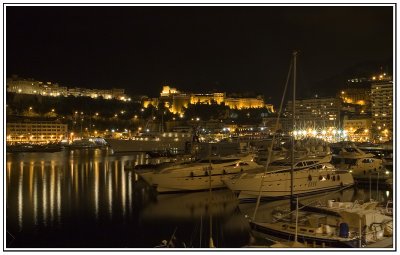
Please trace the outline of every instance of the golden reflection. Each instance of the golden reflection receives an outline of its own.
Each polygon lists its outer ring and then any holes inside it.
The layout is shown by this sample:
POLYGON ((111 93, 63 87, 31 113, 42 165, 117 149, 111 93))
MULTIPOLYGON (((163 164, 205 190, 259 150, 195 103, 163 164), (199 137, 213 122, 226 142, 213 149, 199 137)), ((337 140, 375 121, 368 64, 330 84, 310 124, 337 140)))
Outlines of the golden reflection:
POLYGON ((20 170, 18 182, 18 219, 19 229, 22 230, 23 218, 23 162, 21 162, 20 165, 20 170))
POLYGON ((43 216, 43 220, 45 227, 47 224, 47 174, 44 168, 44 164, 42 164, 42 179, 42 196, 43 216))
POLYGON ((99 163, 96 161, 94 164, 94 201, 95 215, 96 219, 98 218, 99 202, 99 163))
POLYGON ((132 192, 133 194, 132 185, 132 171, 129 171, 128 174, 128 215, 132 214, 131 213, 132 205, 132 192))
POLYGON ((6 186, 7 190, 7 198, 9 194, 9 193, 11 178, 11 172, 12 162, 8 162, 6 163, 7 181, 7 186, 6 184, 7 188, 6 186))
POLYGON ((109 211, 109 215, 111 219, 112 217, 112 204, 113 200, 112 199, 113 192, 112 188, 113 190, 112 179, 112 172, 110 171, 107 177, 108 179, 108 199, 109 205, 108 207, 109 211))
POLYGON ((114 162, 114 167, 113 169, 115 176, 114 182, 115 180, 114 186, 116 190, 116 192, 117 194, 119 189, 118 180, 119 180, 118 175, 119 174, 118 171, 118 162, 116 159, 114 162))
POLYGON ((32 161, 30 161, 29 170, 29 194, 30 200, 32 203, 33 195, 33 182, 34 166, 34 162, 32 161))
POLYGON ((33 215, 34 225, 37 225, 38 223, 38 211, 37 213, 38 207, 38 191, 37 184, 38 186, 37 176, 36 172, 34 172, 34 176, 33 199, 33 215))
MULTIPOLYGON (((78 193, 79 191, 79 182, 78 184, 79 178, 79 174, 78 170, 79 170, 78 164, 76 164, 74 168, 74 181, 75 193, 76 195, 80 194, 78 193)), ((76 196, 78 197, 80 196, 76 196)))
POLYGON ((55 169, 55 163, 52 159, 51 163, 50 178, 50 216, 50 222, 52 223, 54 222, 54 218, 55 200, 55 174, 56 176, 55 169))
POLYGON ((70 168, 71 183, 72 184, 73 184, 74 172, 74 166, 73 161, 71 161, 70 168))
POLYGON ((58 223, 61 223, 61 176, 62 174, 61 169, 58 173, 57 178, 57 215, 58 223))
MULTIPOLYGON (((122 171, 121 174, 121 204, 122 208, 123 218, 125 218, 126 212, 126 178, 125 180, 126 176, 124 175, 126 175, 124 171, 122 171)), ((115 171, 119 171, 119 169, 117 167, 115 171)))

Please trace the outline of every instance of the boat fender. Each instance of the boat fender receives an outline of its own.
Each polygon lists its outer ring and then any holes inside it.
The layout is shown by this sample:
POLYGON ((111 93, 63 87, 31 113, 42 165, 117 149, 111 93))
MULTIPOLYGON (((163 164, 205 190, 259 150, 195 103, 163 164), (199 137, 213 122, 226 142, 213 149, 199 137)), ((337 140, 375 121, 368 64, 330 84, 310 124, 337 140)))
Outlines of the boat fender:
POLYGON ((225 175, 227 174, 227 173, 225 169, 223 171, 224 176, 225 175))
POLYGON ((327 180, 330 180, 330 174, 327 174, 327 180))
POLYGON ((194 177, 194 173, 192 171, 190 174, 190 177, 194 178, 192 177, 194 177))
POLYGON ((334 181, 336 181, 336 177, 334 175, 332 179, 334 181))
POLYGON ((340 175, 337 175, 337 180, 340 181, 340 175))
POLYGON ((240 171, 243 172, 243 168, 242 167, 240 171))
POLYGON ((348 224, 343 222, 344 223, 340 223, 339 228, 340 229, 339 232, 339 236, 343 238, 348 238, 349 236, 349 228, 348 224))
POLYGON ((344 186, 342 181, 340 184, 341 188, 342 187, 344 186))
POLYGON ((323 177, 321 176, 319 176, 319 180, 321 181, 323 177))
POLYGON ((310 181, 312 181, 312 176, 310 174, 308 177, 309 182, 310 181))

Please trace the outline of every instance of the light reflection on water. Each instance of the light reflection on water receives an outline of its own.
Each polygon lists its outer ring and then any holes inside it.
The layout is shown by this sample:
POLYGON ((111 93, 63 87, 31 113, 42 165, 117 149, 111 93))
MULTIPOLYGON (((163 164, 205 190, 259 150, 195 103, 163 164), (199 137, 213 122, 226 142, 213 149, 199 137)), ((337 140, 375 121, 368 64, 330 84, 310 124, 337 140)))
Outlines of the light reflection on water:
MULTIPOLYGON (((181 194, 157 195, 131 171, 124 170, 124 166, 129 160, 139 164, 160 162, 148 158, 143 154, 121 155, 112 155, 106 150, 77 150, 54 153, 25 153, 7 154, 6 167, 7 230, 16 238, 7 237, 7 247, 50 247, 71 248, 75 247, 134 248, 151 248, 159 244, 161 240, 170 238, 175 228, 178 236, 193 247, 205 247, 209 236, 208 220, 211 213, 213 220, 213 236, 217 247, 240 247, 248 243, 249 235, 249 226, 241 211, 245 213, 254 209, 254 204, 238 205, 237 201, 229 190, 214 191, 211 196, 206 192, 200 192, 181 194)), ((341 199, 369 199, 369 191, 361 190, 338 194, 341 199)), ((259 216, 264 214, 261 212, 275 207, 281 202, 261 204, 259 216)), ((391 196, 390 191, 381 191, 379 197, 386 198, 391 196)))

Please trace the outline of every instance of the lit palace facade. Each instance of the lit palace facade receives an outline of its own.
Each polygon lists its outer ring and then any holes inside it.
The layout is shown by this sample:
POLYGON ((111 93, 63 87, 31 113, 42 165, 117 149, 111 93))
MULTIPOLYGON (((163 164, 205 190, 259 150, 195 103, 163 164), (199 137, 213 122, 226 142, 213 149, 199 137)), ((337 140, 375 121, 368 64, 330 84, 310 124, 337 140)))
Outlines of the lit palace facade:
POLYGON ((172 88, 168 86, 163 86, 163 90, 160 94, 160 98, 148 98, 143 101, 143 107, 147 108, 150 105, 157 107, 160 102, 164 103, 165 107, 167 107, 172 113, 177 114, 183 114, 185 109, 191 104, 210 104, 215 103, 219 105, 223 103, 231 109, 240 109, 257 108, 261 108, 266 107, 270 112, 274 112, 273 105, 269 104, 265 104, 263 99, 261 97, 251 98, 237 98, 227 97, 225 93, 218 92, 218 93, 195 94, 193 93, 182 93, 175 88, 172 88))

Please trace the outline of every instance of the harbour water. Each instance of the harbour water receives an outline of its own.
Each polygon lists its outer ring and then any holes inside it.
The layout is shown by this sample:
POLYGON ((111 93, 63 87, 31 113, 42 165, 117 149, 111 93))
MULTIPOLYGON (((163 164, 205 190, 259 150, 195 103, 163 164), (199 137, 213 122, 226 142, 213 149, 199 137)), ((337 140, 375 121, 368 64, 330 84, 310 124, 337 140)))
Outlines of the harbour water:
MULTIPOLYGON (((132 171, 125 170, 124 165, 128 162, 133 161, 139 164, 158 162, 148 158, 144 154, 114 155, 107 149, 79 149, 50 153, 7 153, 6 162, 6 248, 153 248, 160 244, 162 240, 169 240, 173 234, 177 237, 176 245, 194 248, 208 247, 211 226, 215 246, 221 248, 238 248, 248 245, 251 239, 250 227, 245 215, 253 215, 255 203, 240 204, 228 189, 206 192, 158 195, 132 171)), ((379 191, 373 184, 371 188, 351 188, 331 195, 321 194, 322 198, 326 198, 347 201, 376 199, 380 201, 392 200, 392 190, 380 187, 379 191)), ((259 219, 267 217, 274 208, 287 205, 288 201, 263 202, 257 215, 259 219)), ((302 198, 303 203, 315 200, 319 197, 302 198)))

